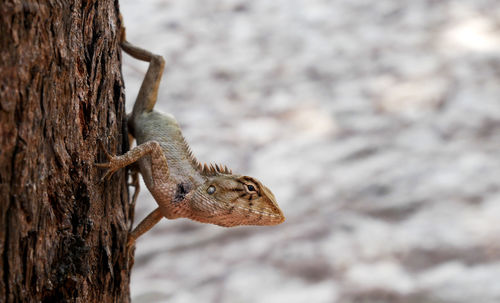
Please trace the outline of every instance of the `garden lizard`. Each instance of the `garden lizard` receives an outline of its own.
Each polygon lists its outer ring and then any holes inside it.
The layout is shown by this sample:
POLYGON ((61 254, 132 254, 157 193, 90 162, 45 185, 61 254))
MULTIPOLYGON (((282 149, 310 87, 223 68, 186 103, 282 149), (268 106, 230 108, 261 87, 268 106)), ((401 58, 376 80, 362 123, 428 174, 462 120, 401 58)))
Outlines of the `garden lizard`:
POLYGON ((102 179, 110 178, 115 171, 138 161, 139 169, 145 183, 158 205, 129 235, 128 246, 133 245, 138 237, 149 230, 164 217, 171 219, 182 217, 201 222, 227 227, 242 225, 274 225, 282 223, 285 219, 271 191, 256 179, 248 176, 234 174, 225 166, 200 164, 193 155, 182 134, 178 123, 172 115, 158 112, 153 109, 158 95, 158 89, 165 63, 162 57, 123 41, 120 46, 127 53, 137 59, 149 62, 149 66, 139 92, 131 114, 127 115, 127 122, 130 133, 136 138, 137 146, 121 156, 113 156, 104 149, 108 163, 96 163, 97 167, 108 168, 102 179))

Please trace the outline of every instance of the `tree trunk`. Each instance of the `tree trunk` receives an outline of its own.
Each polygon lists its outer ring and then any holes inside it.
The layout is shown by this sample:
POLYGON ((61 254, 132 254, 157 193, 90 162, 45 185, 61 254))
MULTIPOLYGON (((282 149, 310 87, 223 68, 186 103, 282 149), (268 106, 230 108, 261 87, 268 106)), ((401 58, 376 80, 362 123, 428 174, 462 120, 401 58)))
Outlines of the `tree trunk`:
POLYGON ((121 55, 118 43, 120 32, 118 1, 61 1, 49 0, 29 1, 1 0, 0 5, 0 302, 129 302, 129 271, 126 239, 133 209, 129 204, 125 170, 118 170, 108 182, 100 182, 103 171, 93 166, 94 162, 105 162, 106 158, 96 143, 99 137, 111 153, 122 154, 127 147, 123 84, 121 73, 121 55))

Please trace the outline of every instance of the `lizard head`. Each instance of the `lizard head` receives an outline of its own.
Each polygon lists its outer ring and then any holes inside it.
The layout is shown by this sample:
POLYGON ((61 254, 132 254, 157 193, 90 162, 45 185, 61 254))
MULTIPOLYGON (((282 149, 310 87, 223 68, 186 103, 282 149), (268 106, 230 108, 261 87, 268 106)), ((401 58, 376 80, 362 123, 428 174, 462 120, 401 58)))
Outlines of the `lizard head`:
POLYGON ((191 208, 195 217, 191 218, 199 221, 227 227, 239 225, 274 225, 282 223, 285 219, 282 212, 276 202, 274 195, 269 189, 254 178, 246 176, 227 174, 214 174, 216 175, 206 177, 206 181, 197 188, 195 192, 196 198, 192 201, 204 201, 201 203, 192 203, 191 208))

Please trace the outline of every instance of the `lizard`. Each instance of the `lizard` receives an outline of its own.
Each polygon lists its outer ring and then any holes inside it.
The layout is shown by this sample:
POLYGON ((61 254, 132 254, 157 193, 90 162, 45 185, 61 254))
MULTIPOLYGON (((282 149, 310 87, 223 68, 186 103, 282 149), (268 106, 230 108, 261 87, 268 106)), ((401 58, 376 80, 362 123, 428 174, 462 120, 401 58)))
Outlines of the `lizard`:
POLYGON ((98 167, 107 169, 102 178, 107 180, 119 169, 132 164, 138 164, 139 170, 146 186, 154 198, 158 206, 129 233, 127 246, 132 246, 138 238, 149 230, 164 217, 168 219, 187 218, 195 221, 227 227, 242 225, 276 225, 284 222, 285 218, 271 190, 255 178, 249 176, 234 174, 225 166, 214 164, 202 164, 195 158, 182 133, 179 125, 174 116, 154 110, 158 95, 158 90, 165 64, 163 57, 133 45, 124 39, 121 43, 122 50, 134 58, 149 62, 149 66, 140 88, 131 114, 127 115, 127 123, 130 134, 135 138, 137 145, 122 155, 111 155, 99 141, 109 162, 94 164, 98 167))

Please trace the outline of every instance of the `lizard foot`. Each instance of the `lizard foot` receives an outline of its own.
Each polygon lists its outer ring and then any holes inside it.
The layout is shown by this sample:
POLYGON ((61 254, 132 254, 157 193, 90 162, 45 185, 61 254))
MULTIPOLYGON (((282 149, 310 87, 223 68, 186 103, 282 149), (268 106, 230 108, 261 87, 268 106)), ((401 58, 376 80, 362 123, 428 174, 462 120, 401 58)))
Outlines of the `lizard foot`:
POLYGON ((120 44, 126 41, 126 31, 124 25, 123 18, 120 12, 119 16, 120 26, 119 38, 119 42, 120 44))
POLYGON ((135 240, 130 234, 127 239, 127 249, 129 249, 135 244, 135 240))
POLYGON ((128 266, 130 268, 133 266, 134 262, 134 249, 133 247, 135 243, 135 239, 129 235, 127 241, 126 249, 128 256, 128 261, 129 259, 128 266))
POLYGON ((107 168, 106 172, 101 179, 101 181, 109 180, 113 173, 120 168, 121 168, 121 165, 117 162, 119 162, 117 157, 110 154, 105 147, 102 141, 99 138, 98 142, 100 147, 104 152, 109 162, 105 163, 94 163, 94 165, 100 168, 107 168))

